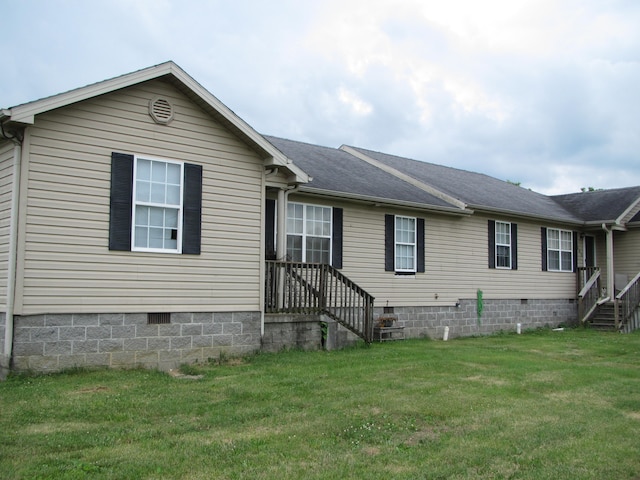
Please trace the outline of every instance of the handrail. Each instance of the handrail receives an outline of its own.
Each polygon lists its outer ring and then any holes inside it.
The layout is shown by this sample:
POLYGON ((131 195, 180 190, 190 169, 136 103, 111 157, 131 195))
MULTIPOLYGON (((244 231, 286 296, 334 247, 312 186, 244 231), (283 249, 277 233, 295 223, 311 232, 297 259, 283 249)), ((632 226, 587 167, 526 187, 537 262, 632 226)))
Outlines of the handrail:
POLYGON ((339 271, 330 265, 298 262, 267 261, 265 288, 265 313, 322 313, 332 318, 362 338, 369 344, 373 338, 373 309, 374 297, 368 293, 339 271))
POLYGON ((578 318, 580 322, 584 323, 591 317, 597 308, 600 294, 600 271, 596 270, 585 284, 585 285, 578 294, 578 318))
POLYGON ((620 329, 630 318, 634 313, 636 309, 640 306, 640 273, 638 273, 625 287, 616 297, 614 302, 615 306, 615 323, 616 329, 620 329))
POLYGON ((577 267, 576 272, 576 292, 580 292, 586 284, 589 279, 591 278, 596 271, 599 271, 599 267, 593 266, 587 267, 577 267))

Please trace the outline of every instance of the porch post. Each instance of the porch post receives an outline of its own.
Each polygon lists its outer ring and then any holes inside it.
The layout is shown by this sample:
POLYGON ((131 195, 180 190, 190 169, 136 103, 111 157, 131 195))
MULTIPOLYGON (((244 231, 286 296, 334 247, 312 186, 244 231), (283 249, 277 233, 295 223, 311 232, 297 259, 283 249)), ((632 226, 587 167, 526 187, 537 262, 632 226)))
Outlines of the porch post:
POLYGON ((287 191, 284 187, 278 190, 277 201, 277 224, 276 247, 276 259, 279 261, 283 261, 286 256, 286 235, 287 195, 287 191))
POLYGON ((607 267, 607 294, 613 302, 615 298, 615 282, 614 257, 613 234, 613 229, 607 229, 603 223, 603 228, 606 233, 606 245, 607 267))
MULTIPOLYGON (((284 187, 278 190, 277 201, 277 223, 276 246, 276 259, 279 261, 284 261, 286 257, 286 234, 287 196, 287 191, 284 187)), ((277 274, 277 307, 280 311, 284 306, 284 294, 285 272, 283 267, 279 267, 277 274)))

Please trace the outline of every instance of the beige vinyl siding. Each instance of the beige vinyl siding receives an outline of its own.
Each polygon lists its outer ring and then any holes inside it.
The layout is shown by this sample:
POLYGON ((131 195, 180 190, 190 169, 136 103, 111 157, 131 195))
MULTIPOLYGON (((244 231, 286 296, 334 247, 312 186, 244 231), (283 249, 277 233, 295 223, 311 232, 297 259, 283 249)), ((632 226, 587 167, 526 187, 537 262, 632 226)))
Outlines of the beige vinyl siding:
POLYGON ((7 293, 9 244, 11 224, 11 207, 14 154, 14 145, 10 142, 0 143, 0 307, 6 312, 7 293))
POLYGON ((640 229, 631 229, 625 232, 614 232, 614 262, 616 274, 622 274, 626 275, 628 280, 632 280, 640 271, 640 229))
POLYGON ((512 221, 518 224, 518 270, 488 269, 488 217, 476 214, 470 217, 458 217, 406 210, 396 210, 380 207, 325 201, 309 197, 294 196, 290 198, 313 203, 344 207, 343 267, 342 272, 375 297, 376 306, 401 306, 451 305, 460 299, 475 298, 478 289, 482 290, 485 299, 563 299, 575 297, 575 273, 543 272, 541 268, 541 224, 501 217, 490 217, 494 220, 512 221), (401 276, 384 270, 384 214, 406 215, 425 218, 425 273, 418 273, 414 276, 401 276))
POLYGON ((17 306, 20 314, 82 312, 213 311, 248 311, 261 309, 260 296, 262 160, 240 140, 168 83, 157 80, 41 115, 30 129, 27 217, 24 233, 25 244, 23 269, 19 272, 22 289, 22 304, 17 306), (202 255, 185 255, 108 251, 108 240, 111 154, 115 151, 199 164, 203 167, 202 255), (148 99, 158 95, 169 98, 175 108, 175 118, 168 126, 155 124, 148 114, 148 99))

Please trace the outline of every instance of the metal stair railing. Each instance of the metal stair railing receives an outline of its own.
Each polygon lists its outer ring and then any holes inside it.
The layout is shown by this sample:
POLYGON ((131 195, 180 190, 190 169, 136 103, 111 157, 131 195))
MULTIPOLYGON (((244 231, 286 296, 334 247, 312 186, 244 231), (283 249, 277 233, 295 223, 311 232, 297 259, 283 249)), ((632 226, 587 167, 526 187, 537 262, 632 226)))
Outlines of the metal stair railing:
POLYGON ((298 262, 266 261, 265 293, 265 313, 326 314, 369 343, 373 340, 373 309, 374 297, 336 269, 330 265, 298 262))

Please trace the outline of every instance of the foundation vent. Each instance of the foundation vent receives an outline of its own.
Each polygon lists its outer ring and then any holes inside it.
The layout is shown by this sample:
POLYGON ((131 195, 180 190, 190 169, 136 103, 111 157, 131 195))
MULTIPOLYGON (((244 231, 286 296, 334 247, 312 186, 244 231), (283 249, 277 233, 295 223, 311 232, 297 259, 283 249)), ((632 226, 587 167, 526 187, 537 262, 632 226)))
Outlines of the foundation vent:
POLYGON ((150 325, 165 324, 170 324, 171 318, 171 313, 148 313, 148 319, 147 323, 150 325))
POLYGON ((152 118, 156 123, 166 125, 173 120, 174 114, 173 106, 166 98, 156 97, 151 99, 149 103, 149 113, 152 118))

